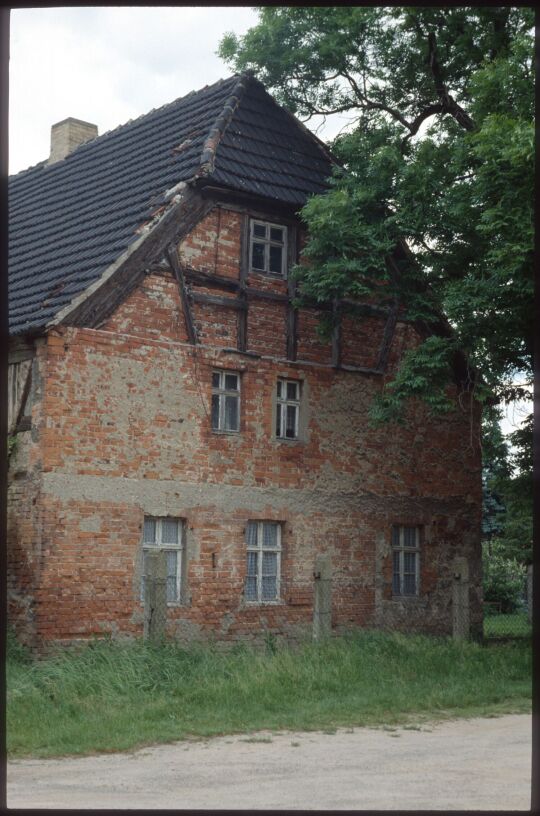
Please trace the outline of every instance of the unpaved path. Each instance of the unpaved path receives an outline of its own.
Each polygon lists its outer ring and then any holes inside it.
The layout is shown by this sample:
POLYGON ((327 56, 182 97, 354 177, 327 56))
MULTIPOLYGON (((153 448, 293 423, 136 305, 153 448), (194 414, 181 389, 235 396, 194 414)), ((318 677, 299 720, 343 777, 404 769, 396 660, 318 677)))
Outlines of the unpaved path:
POLYGON ((421 730, 397 729, 340 729, 334 734, 319 732, 265 732, 156 746, 128 754, 103 755, 74 759, 13 761, 8 764, 8 808, 281 809, 365 809, 526 810, 530 809, 531 723, 530 715, 511 715, 498 718, 459 720, 421 726, 421 730))

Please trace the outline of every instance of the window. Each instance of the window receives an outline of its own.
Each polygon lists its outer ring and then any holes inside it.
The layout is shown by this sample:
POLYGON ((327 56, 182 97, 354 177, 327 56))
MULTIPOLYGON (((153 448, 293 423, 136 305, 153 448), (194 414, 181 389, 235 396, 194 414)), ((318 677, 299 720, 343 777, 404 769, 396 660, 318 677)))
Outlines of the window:
POLYGON ((287 228, 283 226, 266 222, 252 220, 250 232, 250 266, 252 270, 285 277, 286 271, 287 239, 287 228))
POLYGON ((249 521, 246 530, 247 556, 247 570, 245 588, 245 597, 247 601, 262 603, 275 601, 279 599, 280 583, 281 539, 281 527, 279 523, 269 522, 249 521))
POLYGON ((418 527, 393 525, 392 530, 393 572, 393 594, 401 596, 413 596, 418 594, 419 582, 419 535, 420 531, 418 527))
POLYGON ((166 581, 166 594, 168 603, 180 602, 181 598, 181 584, 182 558, 184 534, 184 523, 181 519, 145 517, 143 532, 143 563, 141 587, 141 600, 144 600, 145 579, 147 572, 147 554, 153 552, 162 551, 166 553, 167 574, 166 581))
POLYGON ((298 439, 299 435, 300 386, 300 382, 292 380, 279 379, 277 383, 276 437, 286 439, 298 439))
POLYGON ((232 432, 238 432, 240 428, 240 374, 226 371, 213 371, 212 376, 212 427, 213 431, 232 432))

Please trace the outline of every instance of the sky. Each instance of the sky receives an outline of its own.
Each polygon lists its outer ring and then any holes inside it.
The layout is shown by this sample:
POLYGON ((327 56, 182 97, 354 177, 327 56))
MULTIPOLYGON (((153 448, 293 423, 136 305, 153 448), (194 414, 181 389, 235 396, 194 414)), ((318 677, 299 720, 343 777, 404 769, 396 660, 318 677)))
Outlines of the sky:
MULTIPOLYGON (((51 125, 70 116, 96 124, 100 135, 159 106, 230 75, 231 71, 216 54, 220 40, 227 31, 243 34, 258 21, 258 14, 250 7, 159 7, 121 7, 100 6, 15 9, 11 11, 9 149, 9 173, 17 173, 49 157, 51 125)), ((324 139, 330 139, 348 123, 345 117, 330 117, 326 122, 317 117, 306 123, 324 139)), ((529 404, 510 405, 502 428, 507 434, 518 426, 530 409, 529 404)))

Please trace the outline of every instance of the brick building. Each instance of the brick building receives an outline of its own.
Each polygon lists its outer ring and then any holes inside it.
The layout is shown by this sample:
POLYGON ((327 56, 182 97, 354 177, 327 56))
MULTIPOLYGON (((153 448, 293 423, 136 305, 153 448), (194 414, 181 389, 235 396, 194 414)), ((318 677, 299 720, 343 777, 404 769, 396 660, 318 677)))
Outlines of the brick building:
POLYGON ((334 631, 384 625, 409 631, 456 632, 456 597, 473 634, 481 628, 481 465, 477 439, 478 417, 456 374, 456 409, 442 419, 430 419, 422 405, 415 406, 406 425, 375 430, 368 425, 368 405, 395 369, 404 350, 420 341, 419 331, 396 306, 386 310, 369 304, 339 303, 340 321, 328 342, 316 333, 325 304, 298 306, 289 270, 303 242, 297 212, 310 194, 323 191, 333 160, 323 144, 271 99, 259 82, 245 74, 206 87, 99 137, 95 126, 70 118, 53 126, 50 158, 10 180, 10 433, 16 441, 9 458, 9 616, 23 639, 37 647, 105 635, 141 635, 143 627, 145 567, 150 552, 166 551, 169 634, 182 640, 256 638, 267 632, 295 639, 331 626, 334 631))

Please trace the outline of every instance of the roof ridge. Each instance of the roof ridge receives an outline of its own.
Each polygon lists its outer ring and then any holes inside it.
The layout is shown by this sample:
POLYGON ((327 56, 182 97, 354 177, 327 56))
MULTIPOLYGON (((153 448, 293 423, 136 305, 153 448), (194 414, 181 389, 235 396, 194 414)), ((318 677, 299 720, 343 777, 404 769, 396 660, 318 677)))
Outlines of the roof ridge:
POLYGON ((232 118, 242 99, 248 84, 253 78, 252 72, 247 71, 238 75, 237 81, 231 94, 225 102, 221 112, 213 123, 203 144, 199 169, 192 180, 194 180, 199 177, 210 175, 214 169, 217 148, 232 118))

